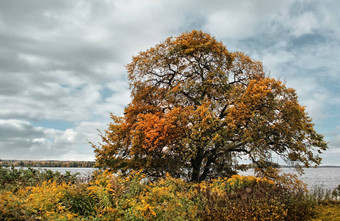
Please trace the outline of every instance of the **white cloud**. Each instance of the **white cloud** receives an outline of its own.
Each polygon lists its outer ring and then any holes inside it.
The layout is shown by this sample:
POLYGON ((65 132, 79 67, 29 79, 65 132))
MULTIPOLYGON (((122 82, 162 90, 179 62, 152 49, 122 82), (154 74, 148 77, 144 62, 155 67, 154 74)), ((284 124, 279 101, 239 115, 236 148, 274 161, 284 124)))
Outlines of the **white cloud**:
POLYGON ((309 34, 313 33, 313 31, 318 24, 317 18, 315 17, 313 13, 309 12, 306 12, 298 17, 294 23, 292 34, 297 37, 307 34, 309 34))
POLYGON ((37 56, 36 55, 24 54, 20 54, 19 52, 18 56, 19 60, 22 60, 30 65, 39 66, 46 66, 44 65, 48 64, 48 60, 46 58, 37 56))

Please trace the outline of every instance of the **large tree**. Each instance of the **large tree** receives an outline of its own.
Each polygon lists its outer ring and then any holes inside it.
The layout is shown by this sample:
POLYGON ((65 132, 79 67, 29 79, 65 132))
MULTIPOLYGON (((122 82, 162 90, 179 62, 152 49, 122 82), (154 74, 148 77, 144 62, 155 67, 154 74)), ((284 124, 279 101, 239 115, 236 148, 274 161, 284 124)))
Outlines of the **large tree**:
POLYGON ((326 149, 327 145, 322 136, 313 130, 313 123, 303 107, 299 105, 295 90, 287 87, 280 81, 269 77, 265 74, 261 63, 240 52, 230 53, 224 45, 208 34, 195 30, 176 37, 171 37, 147 51, 138 53, 127 67, 130 83, 132 102, 125 108, 124 117, 112 116, 113 121, 102 136, 103 143, 95 147, 96 161, 98 166, 125 173, 133 169, 141 170, 153 177, 161 177, 168 173, 175 177, 180 177, 193 181, 201 181, 212 177, 229 176, 242 167, 240 159, 246 158, 259 168, 264 169, 271 165, 273 156, 278 156, 288 163, 297 166, 308 166, 320 164, 321 159, 317 154, 326 149))

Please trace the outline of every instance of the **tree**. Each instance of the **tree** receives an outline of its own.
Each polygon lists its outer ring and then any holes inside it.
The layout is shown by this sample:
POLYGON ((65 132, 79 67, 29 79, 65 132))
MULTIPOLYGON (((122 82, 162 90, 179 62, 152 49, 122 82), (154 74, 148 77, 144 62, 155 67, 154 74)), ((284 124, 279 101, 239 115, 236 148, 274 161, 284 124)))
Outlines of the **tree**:
POLYGON ((105 133, 101 135, 103 142, 98 146, 93 145, 95 149, 97 166, 109 168, 113 171, 125 173, 133 169, 139 169, 153 177, 161 177, 168 173, 174 177, 181 177, 191 181, 198 181, 221 176, 229 176, 242 167, 240 158, 246 157, 261 170, 265 170, 271 163, 273 155, 277 155, 287 162, 298 167, 316 165, 320 164, 321 158, 316 154, 326 150, 327 145, 322 136, 313 130, 313 123, 303 107, 299 105, 297 96, 294 89, 288 88, 280 81, 269 77, 265 74, 261 63, 240 52, 229 52, 224 45, 208 34, 195 30, 176 37, 171 37, 145 52, 141 52, 127 65, 132 101, 125 109, 124 117, 112 116, 113 121, 105 133))

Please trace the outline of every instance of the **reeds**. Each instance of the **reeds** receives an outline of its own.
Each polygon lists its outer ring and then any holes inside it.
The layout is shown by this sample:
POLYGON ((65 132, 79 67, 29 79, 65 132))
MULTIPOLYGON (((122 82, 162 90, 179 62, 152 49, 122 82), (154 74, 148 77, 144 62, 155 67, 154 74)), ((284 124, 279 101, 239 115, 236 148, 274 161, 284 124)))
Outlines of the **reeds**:
POLYGON ((336 202, 334 203, 340 202, 340 185, 337 185, 339 186, 332 190, 330 189, 325 189, 320 186, 314 186, 311 190, 311 191, 307 193, 307 195, 309 198, 317 203, 321 203, 336 202))

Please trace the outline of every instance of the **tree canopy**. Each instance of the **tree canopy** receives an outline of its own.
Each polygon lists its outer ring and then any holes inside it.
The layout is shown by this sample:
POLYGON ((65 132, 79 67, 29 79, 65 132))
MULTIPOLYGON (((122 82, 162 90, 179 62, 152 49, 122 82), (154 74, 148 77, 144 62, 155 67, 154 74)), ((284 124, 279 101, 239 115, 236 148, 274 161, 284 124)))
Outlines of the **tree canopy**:
POLYGON ((161 177, 168 173, 174 177, 181 177, 191 181, 200 181, 210 178, 229 176, 243 166, 241 159, 245 157, 263 171, 271 164, 273 156, 278 156, 288 163, 297 167, 317 165, 322 161, 318 154, 327 149, 327 144, 321 135, 314 130, 312 121, 303 106, 299 105, 297 95, 294 89, 288 88, 280 81, 270 77, 264 72, 262 63, 254 60, 241 52, 229 52, 223 44, 208 34, 195 30, 176 37, 169 37, 163 42, 135 56, 127 67, 130 85, 132 102, 125 108, 124 116, 112 116, 113 121, 102 136, 102 142, 95 149, 97 166, 109 168, 113 171, 125 173, 133 169, 141 170, 153 177, 161 177))

